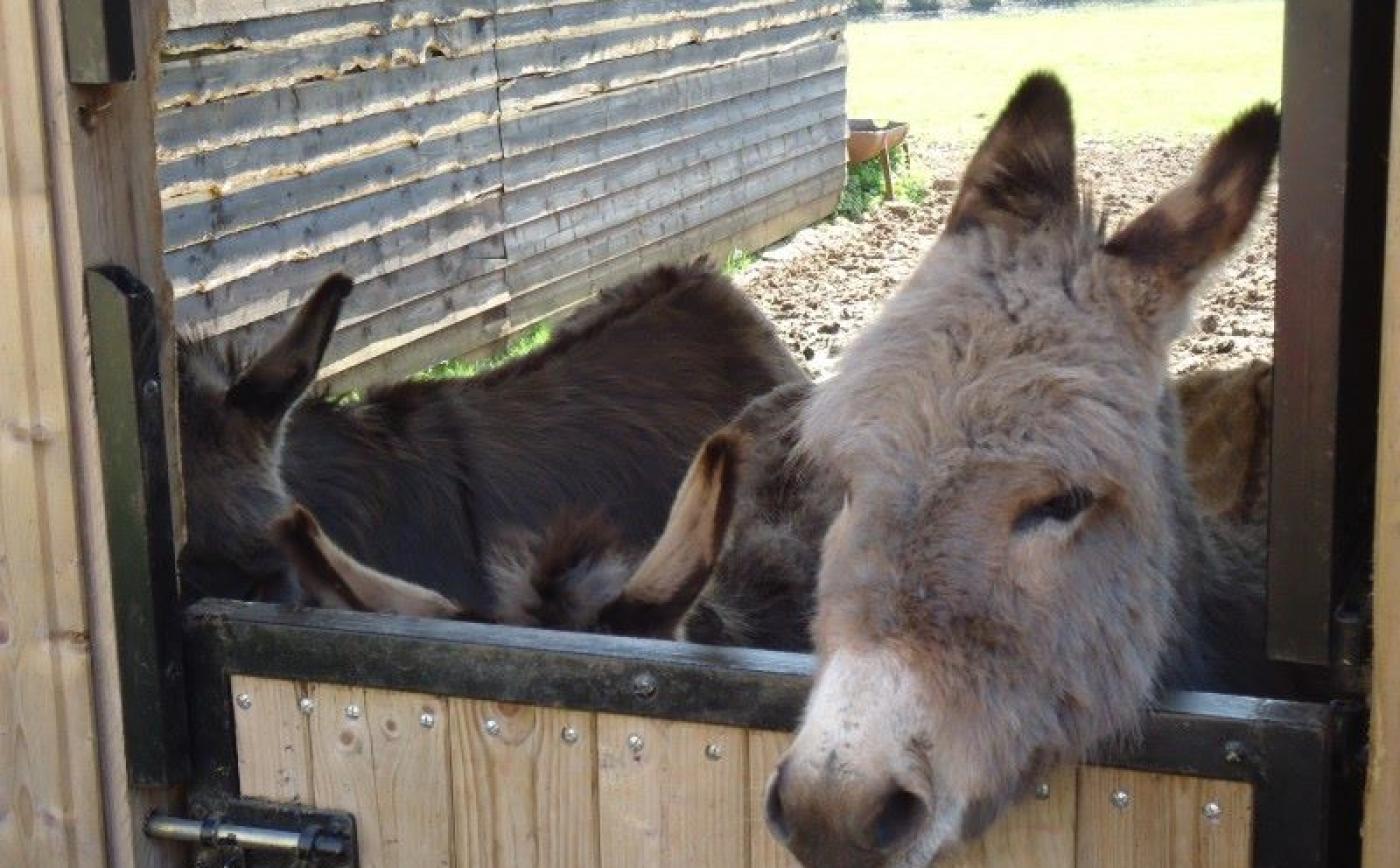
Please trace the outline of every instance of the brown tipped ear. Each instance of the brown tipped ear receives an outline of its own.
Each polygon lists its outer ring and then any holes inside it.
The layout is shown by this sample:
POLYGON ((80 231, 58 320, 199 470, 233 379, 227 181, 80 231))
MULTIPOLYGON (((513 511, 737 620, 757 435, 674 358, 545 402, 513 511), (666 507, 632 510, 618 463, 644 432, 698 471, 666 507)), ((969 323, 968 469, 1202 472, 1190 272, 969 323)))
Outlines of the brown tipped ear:
POLYGON ((1240 116, 1213 144, 1191 177, 1114 235, 1102 249, 1128 272, 1129 305, 1163 343, 1177 336, 1190 293, 1209 268, 1219 262, 1241 238, 1250 223, 1271 173, 1280 135, 1280 119, 1276 108, 1263 102, 1240 116))
POLYGON ((955 235, 976 227, 995 227, 1016 236, 1064 215, 1077 213, 1074 137, 1070 99, 1062 83, 1052 74, 1040 71, 1027 77, 1009 101, 969 164, 947 222, 947 231, 955 235))
POLYGON ((353 281, 346 275, 337 273, 327 278, 303 305, 286 333, 251 364, 228 390, 225 400, 228 405, 262 420, 278 421, 313 382, 323 355, 336 326, 342 304, 353 287, 353 281))
POLYGON ((747 451, 747 438, 731 425, 710 437, 699 449, 678 491, 662 535, 627 582, 619 598, 600 611, 599 626, 615 634, 671 637, 689 608, 704 587, 719 556, 732 517, 742 460, 747 451))
POLYGON ((424 617, 454 618, 466 615, 463 607, 426 588, 389 576, 360 563, 333 543, 323 532, 312 514, 300 504, 294 504, 290 512, 273 524, 273 536, 296 568, 304 590, 318 606, 424 617))

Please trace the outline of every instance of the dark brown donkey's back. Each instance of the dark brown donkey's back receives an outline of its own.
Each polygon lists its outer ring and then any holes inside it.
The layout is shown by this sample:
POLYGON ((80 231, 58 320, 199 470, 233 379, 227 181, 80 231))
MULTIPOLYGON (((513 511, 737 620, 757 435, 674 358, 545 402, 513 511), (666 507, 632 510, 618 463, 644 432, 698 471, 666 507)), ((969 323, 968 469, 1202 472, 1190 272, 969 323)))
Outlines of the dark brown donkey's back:
POLYGON ((646 546, 659 534, 688 461, 700 443, 753 397, 803 376, 759 312, 725 279, 704 265, 660 268, 611 291, 561 325, 543 349, 483 376, 464 380, 405 382, 371 390, 360 403, 343 404, 317 397, 299 400, 312 381, 351 281, 332 277, 309 299, 284 337, 248 365, 206 344, 188 343, 181 347, 181 423, 190 538, 182 554, 182 574, 192 594, 300 600, 302 591, 291 566, 269 536, 269 526, 296 501, 305 505, 339 546, 364 564, 435 590, 486 616, 494 610, 494 594, 483 576, 483 558, 501 532, 538 528, 566 509, 600 511, 629 544, 646 546))

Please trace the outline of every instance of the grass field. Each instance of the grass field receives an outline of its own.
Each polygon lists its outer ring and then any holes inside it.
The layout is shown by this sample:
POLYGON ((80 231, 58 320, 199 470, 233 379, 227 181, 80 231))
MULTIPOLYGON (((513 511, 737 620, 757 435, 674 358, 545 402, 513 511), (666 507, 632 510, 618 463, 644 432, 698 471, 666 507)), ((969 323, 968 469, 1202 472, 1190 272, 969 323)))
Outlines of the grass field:
POLYGON ((1077 127, 1085 137, 1117 138, 1151 134, 1201 134, 1216 131, 1244 107, 1261 99, 1278 100, 1282 65, 1283 0, 1220 0, 1185 5, 1087 8, 948 20, 927 19, 884 22, 852 22, 849 26, 848 108, 851 116, 909 121, 916 136, 924 140, 961 141, 978 139, 1023 74, 1038 67, 1057 71, 1074 96, 1077 127))

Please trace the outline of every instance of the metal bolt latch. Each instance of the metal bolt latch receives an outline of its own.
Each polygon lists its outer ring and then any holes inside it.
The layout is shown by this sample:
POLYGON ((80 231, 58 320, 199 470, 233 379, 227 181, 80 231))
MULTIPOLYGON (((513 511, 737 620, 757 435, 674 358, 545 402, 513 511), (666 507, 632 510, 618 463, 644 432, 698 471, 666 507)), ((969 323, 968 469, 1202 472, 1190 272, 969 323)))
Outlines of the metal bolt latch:
POLYGON ((483 723, 483 728, 487 735, 494 737, 499 735, 501 731, 501 727, 498 721, 494 719, 488 719, 483 723))
POLYGON ((1129 793, 1125 790, 1120 789, 1114 792, 1110 798, 1111 804, 1116 808, 1120 810, 1127 809, 1131 803, 1131 798, 1129 793))
POLYGON ((1051 791, 1050 785, 1046 782, 1039 782, 1034 789, 1034 794, 1036 799, 1044 801, 1050 799, 1051 791))
POLYGON ((305 696, 299 699, 298 706, 300 711, 304 714, 311 714, 314 710, 316 706, 315 700, 308 696, 305 696))
POLYGON ((350 720, 358 720, 362 714, 361 708, 357 705, 351 704, 346 706, 345 711, 346 718, 350 720))
POLYGON ((1223 816, 1223 809, 1219 802, 1212 800, 1205 803, 1202 809, 1202 813, 1205 819, 1212 822, 1218 822, 1223 816))
POLYGON ((705 751, 706 758, 711 761, 720 761, 723 757, 723 751, 722 746, 716 743, 707 744, 705 751))
POLYGON ((577 743, 580 737, 578 732, 573 726, 565 726, 562 730, 560 735, 561 739, 565 744, 572 745, 577 743))
POLYGON ((627 739, 627 745, 633 754, 640 754, 644 748, 645 744, 644 739, 638 734, 630 734, 627 739))
POLYGON ((246 693, 239 693, 236 698, 236 704, 241 709, 247 710, 251 708, 253 703, 250 695, 246 693))

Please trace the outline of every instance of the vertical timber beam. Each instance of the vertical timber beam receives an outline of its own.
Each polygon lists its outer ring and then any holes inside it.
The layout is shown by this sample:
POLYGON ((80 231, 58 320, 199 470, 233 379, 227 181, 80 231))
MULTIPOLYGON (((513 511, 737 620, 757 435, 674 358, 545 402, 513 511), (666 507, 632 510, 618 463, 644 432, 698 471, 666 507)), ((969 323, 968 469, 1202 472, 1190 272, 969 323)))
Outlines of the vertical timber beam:
POLYGON ((1320 667, 1359 656, 1333 627, 1333 618, 1356 601, 1369 566, 1378 357, 1378 316, 1389 108, 1392 0, 1289 0, 1286 8, 1275 351, 1273 434, 1269 539, 1269 652, 1274 659, 1320 667))
MULTIPOLYGON (((1385 270, 1382 321, 1382 351, 1377 460, 1373 617, 1374 634, 1369 763, 1363 826, 1363 863, 1366 868, 1390 867, 1400 855, 1400 172, 1392 172, 1388 182, 1389 215, 1385 251, 1385 270)), ((1391 105, 1391 165, 1400 167, 1400 106, 1391 105)), ((1400 84, 1400 63, 1394 69, 1394 81, 1400 84)), ((1392 94, 1400 97, 1400 86, 1392 94)), ((1400 22, 1396 40, 1400 43, 1400 22)))
MULTIPOLYGON (((85 268, 121 265, 157 290, 157 306, 168 323, 171 301, 161 264, 161 223, 155 173, 154 101, 157 44, 164 26, 165 0, 129 4, 134 78, 110 84, 73 84, 63 0, 5 0, 0 7, 0 302, 0 508, 5 544, 0 553, 0 864, 8 866, 176 866, 181 854, 148 844, 139 828, 147 810, 178 805, 173 790, 135 787, 128 777, 100 451, 84 297, 85 268)), ((166 382, 174 382, 173 346, 169 340, 161 364, 166 382)), ((174 389, 165 389, 166 431, 174 428, 174 389)), ((178 472, 169 477, 178 506, 178 472)))

